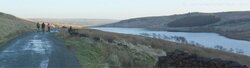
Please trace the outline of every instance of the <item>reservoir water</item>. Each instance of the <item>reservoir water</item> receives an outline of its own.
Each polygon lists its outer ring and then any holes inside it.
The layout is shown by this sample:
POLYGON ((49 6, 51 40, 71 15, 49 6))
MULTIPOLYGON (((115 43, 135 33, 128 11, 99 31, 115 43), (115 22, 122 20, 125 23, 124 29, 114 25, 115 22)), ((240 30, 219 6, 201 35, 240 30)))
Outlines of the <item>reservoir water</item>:
POLYGON ((125 28, 107 27, 95 27, 91 29, 95 29, 103 31, 118 33, 129 34, 137 35, 141 35, 151 37, 155 36, 162 39, 172 41, 176 41, 172 39, 169 39, 169 38, 174 37, 184 37, 187 42, 190 43, 197 43, 205 47, 211 48, 215 48, 215 46, 224 46, 222 47, 228 50, 232 49, 234 53, 234 51, 240 52, 238 51, 244 52, 241 54, 244 54, 250 56, 250 43, 249 41, 239 40, 227 38, 216 33, 201 33, 183 32, 177 32, 159 31, 152 31, 141 28, 125 28), (167 38, 165 37, 169 37, 167 38))

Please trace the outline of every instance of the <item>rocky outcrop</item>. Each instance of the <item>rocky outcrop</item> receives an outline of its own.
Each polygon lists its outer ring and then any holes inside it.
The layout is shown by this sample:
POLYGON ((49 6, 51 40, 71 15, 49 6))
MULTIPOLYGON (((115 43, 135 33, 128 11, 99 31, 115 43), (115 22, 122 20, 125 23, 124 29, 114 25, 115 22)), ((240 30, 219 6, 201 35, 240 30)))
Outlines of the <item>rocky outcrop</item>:
POLYGON ((167 56, 163 56, 159 57, 158 62, 156 64, 156 68, 160 68, 177 67, 194 67, 211 68, 249 68, 245 65, 243 65, 237 62, 233 61, 224 60, 217 58, 208 58, 199 56, 195 54, 190 54, 181 50, 176 50, 173 52, 169 52, 168 51, 167 56))

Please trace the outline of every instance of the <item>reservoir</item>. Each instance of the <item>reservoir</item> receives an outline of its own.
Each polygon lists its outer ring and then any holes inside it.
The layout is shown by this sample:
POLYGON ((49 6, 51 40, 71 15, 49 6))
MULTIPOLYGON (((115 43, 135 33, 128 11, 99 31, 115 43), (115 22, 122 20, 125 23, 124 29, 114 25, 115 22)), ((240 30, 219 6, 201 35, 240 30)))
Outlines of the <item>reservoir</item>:
POLYGON ((219 45, 226 49, 227 51, 232 50, 234 52, 243 52, 241 53, 250 56, 250 43, 249 41, 239 40, 227 38, 216 33, 203 33, 205 32, 200 33, 184 32, 177 32, 159 31, 151 31, 146 29, 140 28, 126 28, 108 27, 95 27, 90 29, 95 29, 103 31, 118 33, 128 34, 139 35, 150 37, 153 37, 162 39, 175 42, 179 42, 173 37, 181 37, 185 38, 185 40, 189 43, 202 45, 202 46, 210 48, 214 48, 219 45))

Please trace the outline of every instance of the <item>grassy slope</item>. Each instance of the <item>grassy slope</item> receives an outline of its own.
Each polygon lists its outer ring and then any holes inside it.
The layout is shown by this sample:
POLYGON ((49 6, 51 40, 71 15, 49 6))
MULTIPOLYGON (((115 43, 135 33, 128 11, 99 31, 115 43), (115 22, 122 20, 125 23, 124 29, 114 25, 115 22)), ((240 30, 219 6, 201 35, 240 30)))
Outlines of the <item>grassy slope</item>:
POLYGON ((241 32, 226 32, 220 33, 219 31, 220 34, 229 38, 235 39, 244 40, 250 41, 250 31, 245 31, 241 32))
POLYGON ((245 56, 237 54, 225 52, 217 50, 200 47, 184 44, 180 44, 162 40, 138 36, 122 34, 112 33, 95 30, 90 30, 86 29, 88 30, 81 30, 80 32, 84 34, 82 35, 87 37, 80 37, 82 38, 69 36, 66 32, 63 32, 59 33, 59 37, 63 38, 66 42, 68 47, 76 50, 76 54, 80 62, 83 66, 92 67, 114 66, 123 67, 152 67, 157 60, 157 56, 164 55, 161 50, 163 50, 167 52, 171 52, 175 50, 175 49, 179 49, 184 50, 190 53, 197 54, 201 56, 215 58, 220 58, 224 60, 231 60, 236 61, 242 64, 245 64, 249 66, 250 62, 250 58, 247 56, 245 56))
POLYGON ((33 24, 31 22, 23 20, 11 15, 3 13, 0 12, 0 28, 1 26, 0 32, 1 36, 0 34, 0 44, 2 44, 7 41, 10 40, 10 39, 15 37, 21 33, 28 31, 33 28, 32 26, 33 24))
POLYGON ((93 38, 84 37, 78 38, 80 37, 74 37, 70 36, 65 32, 61 32, 60 34, 59 32, 59 37, 65 40, 67 47, 70 48, 75 49, 77 57, 82 65, 85 67, 90 68, 98 68, 109 67, 113 68, 122 67, 126 68, 137 67, 145 67, 152 68, 156 62, 157 58, 157 55, 163 55, 165 54, 162 50, 154 49, 150 47, 140 46, 142 45, 136 45, 129 43, 128 43, 125 41, 116 41, 115 43, 111 43, 105 40, 100 40, 98 41, 93 39, 93 38))
POLYGON ((211 24, 213 24, 220 21, 220 18, 216 17, 217 16, 207 15, 199 15, 195 16, 191 16, 182 18, 178 20, 176 20, 172 22, 171 22, 168 24, 166 24, 170 27, 188 27, 201 26, 205 26, 211 24))

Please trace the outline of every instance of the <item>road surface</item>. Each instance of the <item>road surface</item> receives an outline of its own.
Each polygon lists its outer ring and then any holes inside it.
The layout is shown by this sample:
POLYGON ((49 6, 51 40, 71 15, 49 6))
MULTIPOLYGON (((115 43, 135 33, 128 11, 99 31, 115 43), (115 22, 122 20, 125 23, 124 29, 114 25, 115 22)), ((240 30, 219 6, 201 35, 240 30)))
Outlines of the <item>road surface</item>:
POLYGON ((45 33, 39 32, 41 33, 35 32, 31 33, 28 33, 17 38, 7 43, 4 47, 0 48, 0 68, 80 68, 81 66, 78 62, 76 58, 73 54, 73 53, 68 50, 64 45, 64 43, 58 40, 54 37, 53 33, 45 33))

